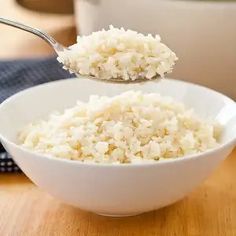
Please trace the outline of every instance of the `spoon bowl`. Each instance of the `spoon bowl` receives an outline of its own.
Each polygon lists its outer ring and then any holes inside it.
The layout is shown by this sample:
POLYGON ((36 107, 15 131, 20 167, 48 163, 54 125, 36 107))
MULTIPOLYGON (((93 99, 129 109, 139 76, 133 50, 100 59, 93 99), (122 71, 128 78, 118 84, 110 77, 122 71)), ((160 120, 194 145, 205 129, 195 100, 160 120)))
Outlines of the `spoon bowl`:
MULTIPOLYGON (((49 44, 54 50, 58 56, 60 56, 60 52, 62 52, 66 50, 70 50, 69 48, 62 45, 53 38, 53 37, 46 33, 40 30, 26 25, 18 22, 7 19, 0 17, 0 23, 17 28, 22 30, 33 34, 39 37, 49 44)), ((90 79, 94 79, 98 81, 108 82, 123 83, 137 83, 144 82, 152 80, 160 79, 161 77, 160 76, 156 76, 151 79, 145 78, 146 77, 141 77, 135 80, 125 80, 121 78, 113 78, 109 80, 102 80, 94 76, 91 75, 87 77, 90 79)), ((70 73, 74 73, 78 78, 81 75, 69 65, 65 63, 63 63, 63 68, 67 69, 70 73)))

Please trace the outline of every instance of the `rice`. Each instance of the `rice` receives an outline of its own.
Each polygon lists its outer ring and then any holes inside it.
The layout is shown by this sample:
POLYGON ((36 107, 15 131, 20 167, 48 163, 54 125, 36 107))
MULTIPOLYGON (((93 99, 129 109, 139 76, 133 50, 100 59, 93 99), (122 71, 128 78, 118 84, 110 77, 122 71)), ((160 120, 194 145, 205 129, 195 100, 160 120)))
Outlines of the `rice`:
POLYGON ((121 78, 124 80, 135 80, 141 78, 151 79, 159 74, 162 78, 165 73, 171 72, 177 58, 174 52, 171 51, 167 46, 162 43, 159 35, 153 36, 149 34, 146 36, 140 33, 134 31, 115 28, 111 25, 107 31, 104 30, 92 33, 91 35, 85 36, 77 36, 77 44, 70 46, 69 50, 65 50, 59 53, 58 61, 66 65, 65 69, 71 68, 71 71, 75 71, 79 74, 84 75, 92 75, 99 79, 109 80, 113 78, 121 78))
POLYGON ((24 147, 33 151, 51 156, 73 160, 80 160, 86 162, 111 163, 123 163, 152 162, 168 158, 179 158, 190 154, 199 153, 212 148, 218 145, 217 141, 220 133, 219 126, 212 121, 206 121, 201 119, 195 115, 193 109, 186 109, 183 104, 175 101, 168 97, 163 97, 158 94, 151 93, 147 94, 137 91, 129 91, 113 97, 97 96, 90 96, 89 102, 84 102, 78 101, 75 106, 60 113, 52 113, 47 120, 43 120, 30 124, 19 133, 19 141, 24 147))

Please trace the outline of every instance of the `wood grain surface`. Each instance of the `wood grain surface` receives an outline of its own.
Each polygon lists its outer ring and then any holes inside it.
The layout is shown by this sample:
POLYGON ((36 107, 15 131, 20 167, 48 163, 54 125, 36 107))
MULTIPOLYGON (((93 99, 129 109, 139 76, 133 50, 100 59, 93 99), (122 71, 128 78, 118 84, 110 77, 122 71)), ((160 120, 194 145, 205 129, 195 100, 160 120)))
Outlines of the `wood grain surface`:
POLYGON ((218 169, 213 173, 209 179, 183 200, 175 204, 156 211, 143 214, 138 216, 123 218, 108 218, 83 211, 62 203, 38 188, 22 174, 0 174, 0 235, 5 236, 49 236, 54 235, 71 236, 75 235, 84 236, 130 236, 134 235, 143 236, 222 236, 232 236, 236 235, 236 174, 235 170, 236 164, 236 148, 228 159, 222 163, 218 169))

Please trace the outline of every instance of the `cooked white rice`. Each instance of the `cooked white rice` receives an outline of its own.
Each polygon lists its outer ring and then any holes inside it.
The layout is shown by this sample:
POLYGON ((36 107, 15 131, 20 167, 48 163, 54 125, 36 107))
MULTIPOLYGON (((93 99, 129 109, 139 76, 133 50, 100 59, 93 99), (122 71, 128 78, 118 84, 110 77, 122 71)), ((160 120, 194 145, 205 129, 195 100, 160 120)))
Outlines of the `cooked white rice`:
POLYGON ((219 135, 219 128, 213 122, 205 121, 197 117, 192 110, 186 109, 183 104, 175 102, 171 98, 163 97, 157 94, 145 94, 135 91, 129 91, 111 98, 107 97, 91 96, 87 103, 79 101, 75 107, 66 110, 62 113, 55 113, 50 115, 48 120, 44 120, 30 124, 21 131, 19 135, 19 139, 23 146, 36 152, 45 154, 56 157, 90 162, 109 163, 130 163, 149 161, 154 161, 165 158, 176 158, 191 154, 202 152, 217 145, 217 139, 219 135))
POLYGON ((171 72, 177 58, 174 52, 171 51, 167 46, 162 43, 159 34, 154 37, 150 34, 146 36, 140 33, 134 31, 115 28, 111 26, 107 31, 104 30, 95 32, 87 36, 78 36, 77 40, 77 44, 72 45, 69 50, 65 50, 59 54, 58 60, 72 70, 82 75, 92 75, 99 79, 104 79, 108 80, 114 78, 121 78, 124 80, 135 80, 141 78, 146 78, 151 79, 157 75, 163 77, 165 73, 171 72))

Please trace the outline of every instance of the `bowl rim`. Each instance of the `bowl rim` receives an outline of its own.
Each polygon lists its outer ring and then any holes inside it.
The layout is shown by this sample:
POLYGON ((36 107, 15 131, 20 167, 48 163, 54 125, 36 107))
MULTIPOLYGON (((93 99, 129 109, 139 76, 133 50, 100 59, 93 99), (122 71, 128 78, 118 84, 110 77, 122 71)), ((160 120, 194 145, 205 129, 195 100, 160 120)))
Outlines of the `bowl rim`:
MULTIPOLYGON (((135 163, 119 164, 121 163, 108 163, 84 162, 80 160, 73 160, 62 158, 57 157, 35 152, 17 144, 9 140, 0 133, 0 141, 22 152, 24 152, 28 155, 35 156, 38 158, 45 158, 50 161, 56 161, 63 162, 69 164, 82 166, 95 167, 99 166, 102 167, 128 168, 135 167, 153 166, 167 164, 174 164, 177 162, 185 161, 189 161, 195 159, 200 158, 206 155, 210 155, 215 154, 225 149, 236 146, 236 136, 224 143, 222 143, 213 148, 200 153, 198 153, 182 156, 184 157, 162 159, 155 162, 151 161, 135 163)), ((52 86, 57 83, 64 83, 70 81, 76 81, 78 78, 69 78, 67 79, 63 79, 49 82, 34 86, 23 90, 11 96, 4 101, 0 105, 0 111, 9 103, 26 92, 32 90, 37 89, 41 87, 48 86, 52 86)), ((214 93, 223 98, 229 102, 235 105, 236 109, 236 102, 232 99, 225 95, 219 92, 204 86, 184 81, 173 79, 168 79, 164 79, 171 82, 178 83, 187 84, 187 86, 193 86, 198 87, 202 89, 208 90, 209 92, 214 93)), ((14 160, 14 155, 13 158, 14 160)))

